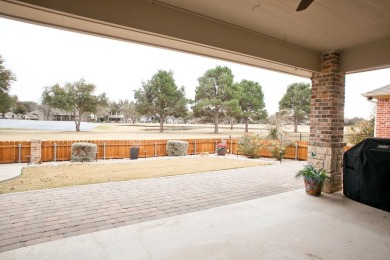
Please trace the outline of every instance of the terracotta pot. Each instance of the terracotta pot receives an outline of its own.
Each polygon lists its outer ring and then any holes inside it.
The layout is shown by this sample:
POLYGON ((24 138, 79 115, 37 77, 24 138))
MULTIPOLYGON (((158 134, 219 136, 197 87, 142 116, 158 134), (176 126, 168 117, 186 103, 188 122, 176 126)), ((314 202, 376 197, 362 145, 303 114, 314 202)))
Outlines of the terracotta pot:
POLYGON ((323 186, 324 183, 323 182, 319 182, 319 183, 309 179, 304 178, 305 187, 307 195, 308 194, 314 196, 320 196, 323 186))
POLYGON ((224 149, 222 150, 218 150, 217 153, 218 156, 225 156, 226 152, 226 150, 224 149))

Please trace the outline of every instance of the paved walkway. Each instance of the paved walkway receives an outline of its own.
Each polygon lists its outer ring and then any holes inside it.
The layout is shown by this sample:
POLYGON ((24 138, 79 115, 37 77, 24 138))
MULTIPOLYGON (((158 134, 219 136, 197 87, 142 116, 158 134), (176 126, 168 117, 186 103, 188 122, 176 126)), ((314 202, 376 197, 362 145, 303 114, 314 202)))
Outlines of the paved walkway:
POLYGON ((28 163, 15 163, 11 164, 0 164, 0 182, 3 181, 18 177, 21 173, 22 168, 28 165, 26 164, 28 163))
POLYGON ((108 183, 10 194, 0 195, 0 252, 44 242, 117 227, 188 213, 276 194, 302 188, 302 181, 295 180, 294 175, 306 162, 299 162, 287 161, 281 164, 238 169, 143 180, 108 183))

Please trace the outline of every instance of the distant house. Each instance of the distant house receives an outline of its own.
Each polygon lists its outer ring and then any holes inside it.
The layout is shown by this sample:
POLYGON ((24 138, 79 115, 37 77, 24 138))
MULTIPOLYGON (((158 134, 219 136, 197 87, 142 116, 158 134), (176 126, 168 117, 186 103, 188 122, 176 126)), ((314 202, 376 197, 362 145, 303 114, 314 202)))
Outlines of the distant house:
POLYGON ((4 118, 7 119, 18 119, 18 117, 15 113, 11 112, 8 112, 4 114, 4 118))
POLYGON ((121 123, 125 123, 125 119, 124 115, 108 115, 107 118, 107 122, 121 123))
POLYGON ((24 115, 24 119, 29 120, 44 120, 44 116, 42 111, 38 110, 34 110, 34 111, 29 112, 24 115))
POLYGON ((140 118, 140 123, 151 123, 152 122, 152 118, 150 117, 146 117, 144 116, 140 118))
POLYGON ((185 121, 181 118, 176 118, 172 116, 168 116, 167 118, 166 116, 165 122, 169 124, 183 124, 184 122, 185 121))
MULTIPOLYGON (((71 113, 63 111, 56 111, 56 112, 52 114, 51 119, 53 121, 74 121, 76 117, 77 120, 78 119, 78 115, 76 113, 76 116, 71 113)), ((83 122, 91 122, 94 117, 94 115, 92 114, 83 114, 81 120, 83 122)))
POLYGON ((375 137, 390 138, 390 84, 385 86, 362 94, 364 96, 369 100, 375 99, 377 100, 376 105, 375 129, 375 137))

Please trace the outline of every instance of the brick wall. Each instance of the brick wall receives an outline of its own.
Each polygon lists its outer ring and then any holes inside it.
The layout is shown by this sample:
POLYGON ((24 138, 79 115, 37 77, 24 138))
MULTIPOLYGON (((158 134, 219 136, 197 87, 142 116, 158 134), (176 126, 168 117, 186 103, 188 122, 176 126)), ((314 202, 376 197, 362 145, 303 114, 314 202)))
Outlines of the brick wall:
POLYGON ((343 144, 344 122, 345 79, 345 74, 339 70, 340 61, 340 57, 339 53, 334 51, 325 53, 321 57, 321 71, 312 73, 312 82, 311 105, 310 119, 309 156, 308 162, 318 168, 324 168, 330 176, 330 180, 325 183, 323 190, 326 192, 331 193, 342 189, 342 161, 344 142, 343 144), (313 152, 317 156, 309 157, 313 152))
POLYGON ((376 137, 389 138, 390 138, 390 98, 378 98, 377 103, 376 124, 376 137))

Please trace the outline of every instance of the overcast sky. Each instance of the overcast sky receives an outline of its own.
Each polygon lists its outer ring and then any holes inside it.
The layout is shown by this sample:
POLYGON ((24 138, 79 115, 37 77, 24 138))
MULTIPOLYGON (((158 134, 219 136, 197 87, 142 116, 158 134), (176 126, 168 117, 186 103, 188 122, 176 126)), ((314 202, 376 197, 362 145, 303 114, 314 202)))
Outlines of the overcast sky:
MULTIPOLYGON (((169 50, 71 32, 0 18, 0 54, 6 61, 5 66, 14 72, 18 80, 12 84, 11 93, 17 95, 21 101, 32 101, 39 102, 43 87, 77 81, 81 78, 97 86, 96 95, 106 91, 108 97, 112 100, 127 99, 133 100, 133 91, 141 87, 141 82, 149 80, 159 69, 173 71, 176 85, 185 87, 187 97, 194 99, 195 89, 198 83, 197 79, 208 70, 220 65, 231 67, 235 82, 245 79, 259 82, 263 89, 265 97, 266 108, 269 114, 275 113, 278 109, 278 102, 286 91, 288 85, 297 82, 304 82, 311 83, 309 79, 271 71, 169 50)), ((346 75, 346 90, 345 117, 351 118, 356 116, 368 118, 372 112, 372 105, 360 94, 389 84, 390 69, 346 75)))

